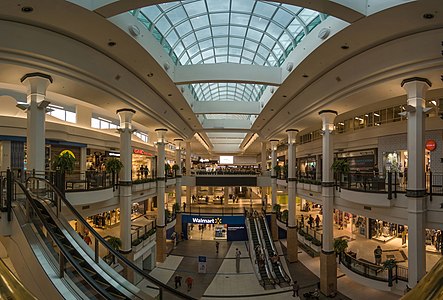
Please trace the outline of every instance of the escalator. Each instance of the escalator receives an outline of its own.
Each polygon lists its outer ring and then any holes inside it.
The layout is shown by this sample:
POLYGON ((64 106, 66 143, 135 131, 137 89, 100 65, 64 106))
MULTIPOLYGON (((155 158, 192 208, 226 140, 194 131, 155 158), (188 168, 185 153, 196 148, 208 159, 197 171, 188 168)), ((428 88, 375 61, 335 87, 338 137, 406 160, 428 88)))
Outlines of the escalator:
MULTIPOLYGON (((269 271, 267 268, 266 264, 259 264, 257 259, 258 268, 260 277, 262 282, 261 283, 265 290, 274 289, 274 283, 270 276, 269 271)), ((262 246, 260 242, 258 233, 254 219, 254 218, 250 217, 246 219, 248 219, 250 231, 250 240, 251 238, 253 245, 253 249, 252 247, 251 251, 255 251, 262 246)), ((257 253, 255 253, 256 255, 257 257, 257 253)))
MULTIPOLYGON (((266 222, 264 216, 259 216, 257 219, 259 223, 259 227, 258 227, 261 232, 263 236, 264 245, 267 253, 270 255, 277 252, 274 245, 266 222)), ((290 279, 284 270, 281 262, 277 261, 276 263, 269 263, 272 267, 272 272, 275 276, 275 282, 282 287, 286 287, 290 286, 290 279)))
MULTIPOLYGON (((55 260, 59 262, 59 276, 62 277, 66 276, 74 284, 75 288, 80 291, 79 295, 87 297, 87 299, 144 299, 148 295, 143 295, 140 291, 138 296, 132 292, 138 290, 132 286, 133 291, 122 286, 108 274, 110 270, 104 270, 100 264, 89 257, 81 247, 79 237, 73 236, 78 233, 72 232, 62 224, 53 211, 54 205, 48 200, 39 199, 43 193, 44 189, 29 189, 34 192, 30 192, 21 183, 17 182, 17 184, 25 194, 27 198, 27 204, 32 207, 32 213, 30 219, 34 225, 37 232, 39 232, 41 237, 46 236, 45 244, 55 260)), ((115 271, 113 275, 114 278, 119 276, 115 271)), ((129 281, 125 286, 130 286, 129 281)))
POLYGON ((163 294, 168 298, 195 299, 163 283, 142 270, 115 249, 111 247, 107 241, 97 233, 54 185, 46 179, 37 177, 28 177, 25 182, 14 179, 9 179, 7 205, 0 204, 1 211, 7 211, 13 213, 14 217, 8 226, 14 228, 21 228, 12 235, 6 236, 2 239, 10 247, 11 261, 15 260, 20 268, 18 274, 27 288, 41 299, 47 298, 56 299, 90 299, 95 300, 110 299, 114 300, 125 299, 163 299, 163 294), (62 213, 62 207, 64 212, 72 215, 85 229, 93 239, 94 243, 90 246, 86 244, 82 237, 71 226, 62 213), (104 257, 113 256, 112 262, 105 262, 104 257), (21 249, 17 241, 21 241, 21 249))

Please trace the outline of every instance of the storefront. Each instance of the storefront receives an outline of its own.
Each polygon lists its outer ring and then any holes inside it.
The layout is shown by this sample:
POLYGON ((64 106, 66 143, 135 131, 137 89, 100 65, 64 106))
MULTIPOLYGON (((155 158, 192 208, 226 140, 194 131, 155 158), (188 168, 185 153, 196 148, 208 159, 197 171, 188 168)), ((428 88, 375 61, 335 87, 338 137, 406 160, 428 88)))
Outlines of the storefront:
POLYGON ((298 158, 297 161, 297 168, 299 173, 298 176, 305 177, 307 177, 315 179, 316 177, 317 168, 317 164, 316 157, 314 156, 309 156, 311 157, 298 158))
POLYGON ((401 237, 404 227, 397 224, 388 222, 386 221, 375 219, 369 219, 369 224, 371 236, 372 239, 377 240, 382 242, 386 242, 391 240, 397 237, 401 237))
POLYGON ((374 171, 374 167, 377 163, 377 149, 368 149, 364 150, 361 150, 349 152, 342 152, 337 154, 337 159, 345 159, 349 163, 349 167, 351 172, 358 170, 363 173, 367 172, 368 173, 374 171))
POLYGON ((155 164, 155 157, 153 154, 141 149, 135 148, 134 147, 132 155, 132 176, 133 180, 145 178, 150 178, 154 175, 153 168, 155 164))
POLYGON ((209 216, 187 215, 182 215, 182 225, 185 230, 184 233, 184 238, 191 240, 216 240, 239 241, 246 240, 248 239, 245 224, 245 218, 243 215, 239 216, 209 216))

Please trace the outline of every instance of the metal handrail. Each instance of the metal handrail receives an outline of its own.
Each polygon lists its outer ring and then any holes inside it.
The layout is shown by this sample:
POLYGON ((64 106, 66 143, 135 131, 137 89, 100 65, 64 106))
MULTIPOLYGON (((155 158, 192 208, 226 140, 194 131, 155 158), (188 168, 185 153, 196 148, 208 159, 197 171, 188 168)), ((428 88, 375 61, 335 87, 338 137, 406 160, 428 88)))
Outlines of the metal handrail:
MULTIPOLYGON (((100 235, 96 232, 93 228, 80 214, 63 195, 58 188, 55 187, 51 182, 44 178, 36 177, 29 177, 26 182, 30 182, 30 180, 37 180, 45 182, 57 195, 58 197, 68 209, 72 212, 76 219, 82 223, 96 239, 102 243, 107 250, 137 273, 148 280, 159 286, 160 287, 156 287, 146 286, 153 289, 158 289, 160 293, 160 299, 162 299, 162 289, 168 290, 168 291, 185 299, 196 299, 192 297, 174 289, 174 288, 168 286, 150 275, 130 261, 120 253, 110 246, 108 242, 100 235)), ((56 201, 57 211, 61 211, 61 205, 60 201, 56 201)))
POLYGON ((272 264, 271 260, 270 262, 270 257, 266 247, 266 243, 264 239, 263 233, 261 229, 260 223, 258 222, 257 218, 253 217, 254 222, 259 238, 259 242, 262 248, 263 248, 263 252, 265 256, 265 267, 270 270, 269 271, 270 275, 271 275, 274 282, 278 282, 277 277, 273 269, 270 264, 272 264), (262 240, 264 243, 264 245, 262 245, 262 240))

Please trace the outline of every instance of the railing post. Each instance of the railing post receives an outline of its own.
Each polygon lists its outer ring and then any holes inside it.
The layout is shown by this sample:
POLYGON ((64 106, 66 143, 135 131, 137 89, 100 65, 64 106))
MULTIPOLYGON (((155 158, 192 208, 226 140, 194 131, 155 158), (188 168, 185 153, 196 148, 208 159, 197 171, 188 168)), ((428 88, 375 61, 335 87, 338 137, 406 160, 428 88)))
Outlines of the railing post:
POLYGON ((392 198, 392 175, 391 177, 392 173, 390 172, 386 173, 388 174, 388 199, 391 200, 392 198))
POLYGON ((397 198, 397 172, 395 172, 394 175, 394 197, 397 198))
POLYGON ((429 171, 429 198, 432 203, 433 187, 433 180, 432 171, 429 171))
POLYGON ((99 261, 99 242, 97 238, 95 238, 95 261, 98 265, 99 261))
POLYGON ((65 263, 65 258, 62 252, 63 251, 59 251, 59 277, 62 278, 64 277, 65 263))

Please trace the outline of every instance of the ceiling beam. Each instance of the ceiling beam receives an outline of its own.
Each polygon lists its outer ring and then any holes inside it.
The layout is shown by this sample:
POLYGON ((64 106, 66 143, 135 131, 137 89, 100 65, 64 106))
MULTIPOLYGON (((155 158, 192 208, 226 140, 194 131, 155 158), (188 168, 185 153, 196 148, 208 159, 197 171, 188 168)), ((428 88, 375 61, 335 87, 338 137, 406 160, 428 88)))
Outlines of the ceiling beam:
POLYGON ((252 102, 230 101, 197 101, 192 104, 193 110, 195 114, 231 114, 252 115, 256 115, 260 114, 261 110, 261 104, 258 102, 252 102))
POLYGON ((207 83, 226 82, 235 82, 270 85, 279 86, 282 82, 282 69, 279 67, 274 67, 254 65, 227 63, 223 63, 219 64, 205 64, 175 66, 174 80, 175 84, 207 83))
POLYGON ((213 128, 218 129, 250 129, 252 123, 250 120, 230 119, 204 119, 202 123, 202 127, 205 129, 209 129, 213 128))

